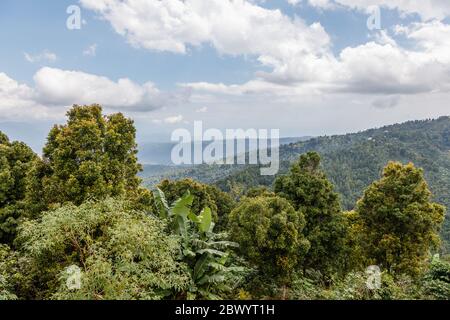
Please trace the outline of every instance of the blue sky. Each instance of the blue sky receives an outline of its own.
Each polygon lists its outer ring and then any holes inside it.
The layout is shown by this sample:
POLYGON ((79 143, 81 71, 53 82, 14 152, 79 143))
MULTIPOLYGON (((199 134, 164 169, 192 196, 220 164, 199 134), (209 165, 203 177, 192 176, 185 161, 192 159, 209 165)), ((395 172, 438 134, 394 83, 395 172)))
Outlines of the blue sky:
POLYGON ((1 0, 0 8, 0 130, 39 149, 51 124, 64 122, 64 113, 71 104, 101 103, 107 112, 123 112, 136 120, 140 141, 167 141, 175 128, 183 127, 190 128, 194 120, 203 120, 206 126, 220 128, 279 128, 282 136, 318 135, 350 132, 390 123, 450 114, 448 104, 450 85, 450 2, 438 0, 411 1, 361 0, 269 0, 265 1, 195 0, 124 0, 39 1, 27 0, 1 0), (84 22, 79 30, 68 30, 66 9, 71 5, 78 5, 84 22), (366 22, 372 12, 372 4, 380 9, 381 29, 368 30, 366 22))

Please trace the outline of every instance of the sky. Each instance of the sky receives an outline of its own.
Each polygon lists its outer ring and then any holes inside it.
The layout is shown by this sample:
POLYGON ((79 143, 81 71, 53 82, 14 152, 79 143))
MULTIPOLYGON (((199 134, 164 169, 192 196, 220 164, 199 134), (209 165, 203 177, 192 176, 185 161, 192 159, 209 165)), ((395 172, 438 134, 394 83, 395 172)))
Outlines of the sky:
POLYGON ((450 1, 445 0, 125 0, 0 0, 0 128, 14 140, 24 140, 37 151, 42 147, 51 125, 64 122, 67 109, 74 104, 102 104, 106 113, 121 112, 134 119, 138 132, 138 142, 170 141, 171 132, 180 127, 192 130, 194 121, 203 121, 205 128, 232 129, 279 129, 282 137, 342 134, 409 120, 432 118, 450 114, 450 1))

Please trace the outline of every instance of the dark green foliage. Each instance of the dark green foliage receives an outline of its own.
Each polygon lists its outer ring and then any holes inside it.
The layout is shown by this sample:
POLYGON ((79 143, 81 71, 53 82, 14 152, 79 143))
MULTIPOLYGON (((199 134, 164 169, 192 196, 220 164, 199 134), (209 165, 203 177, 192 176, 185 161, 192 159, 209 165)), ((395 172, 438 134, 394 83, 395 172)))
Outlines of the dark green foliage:
POLYGON ((273 196, 268 197, 244 198, 231 213, 229 219, 229 229, 232 240, 240 244, 239 252, 260 271, 264 278, 282 285, 288 284, 291 276, 298 264, 302 263, 305 255, 309 248, 309 243, 302 234, 305 225, 305 221, 302 213, 295 210, 288 201, 279 197, 273 196))
POLYGON ((0 243, 12 243, 16 234, 16 229, 20 219, 24 214, 24 205, 23 201, 25 197, 26 187, 26 175, 36 157, 34 153, 28 146, 21 142, 9 142, 8 138, 4 134, 0 132, 0 243))
POLYGON ((327 275, 337 272, 342 264, 341 258, 344 247, 344 241, 346 230, 344 221, 339 202, 338 196, 333 190, 333 186, 328 180, 320 167, 320 156, 316 153, 311 152, 301 156, 299 160, 293 164, 290 171, 287 175, 279 177, 275 183, 275 191, 278 195, 287 199, 291 202, 295 209, 300 211, 305 218, 306 224, 303 232, 310 243, 310 248, 302 264, 304 269, 315 269, 327 275))

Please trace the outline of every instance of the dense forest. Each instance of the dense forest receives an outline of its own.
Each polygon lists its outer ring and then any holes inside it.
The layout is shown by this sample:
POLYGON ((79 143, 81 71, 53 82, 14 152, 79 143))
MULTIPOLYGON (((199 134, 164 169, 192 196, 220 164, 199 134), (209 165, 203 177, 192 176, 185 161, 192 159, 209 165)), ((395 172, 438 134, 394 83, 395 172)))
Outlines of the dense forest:
POLYGON ((442 248, 441 233, 449 200, 448 187, 449 182, 450 118, 431 121, 413 122, 345 136, 315 138, 281 147, 283 173, 273 178, 261 178, 251 166, 223 169, 203 166, 216 173, 208 183, 191 179, 162 179, 147 189, 139 175, 143 168, 138 162, 135 123, 120 113, 104 115, 99 105, 75 106, 67 114, 67 123, 51 127, 42 156, 37 156, 25 143, 12 141, 0 131, 0 299, 87 299, 91 300, 132 299, 450 299, 450 262, 442 248))
MULTIPOLYGON (((450 208, 450 117, 442 117, 435 120, 413 121, 352 134, 319 137, 295 143, 280 145, 280 174, 285 174, 289 169, 291 165, 301 154, 312 151, 318 152, 321 156, 323 169, 329 179, 335 187, 336 192, 340 195, 341 204, 345 210, 352 210, 366 188, 379 177, 385 165, 390 161, 398 161, 405 164, 411 162, 424 169, 425 177, 434 196, 434 200, 450 208)), ((276 177, 260 175, 259 167, 250 165, 245 166, 209 165, 203 165, 190 168, 181 168, 161 166, 145 166, 142 175, 147 186, 156 185, 163 176, 168 176, 172 179, 192 178, 199 181, 218 186, 221 190, 234 193, 238 195, 257 185, 263 185, 272 188, 276 177)), ((443 253, 450 253, 450 219, 446 219, 441 234, 443 240, 441 249, 443 253)))

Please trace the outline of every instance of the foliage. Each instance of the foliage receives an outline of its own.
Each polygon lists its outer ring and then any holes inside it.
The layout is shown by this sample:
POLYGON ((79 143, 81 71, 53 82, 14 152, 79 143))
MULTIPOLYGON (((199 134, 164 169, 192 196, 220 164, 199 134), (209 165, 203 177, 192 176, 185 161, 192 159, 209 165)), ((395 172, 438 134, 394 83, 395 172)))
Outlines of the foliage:
POLYGON ((54 204, 70 202, 78 205, 89 199, 96 199, 100 200, 110 196, 114 197, 126 195, 137 199, 142 192, 146 198, 149 193, 139 188, 140 180, 136 175, 142 168, 137 162, 137 152, 135 138, 136 131, 132 120, 126 118, 120 113, 104 116, 102 114, 102 109, 99 105, 83 106, 75 106, 67 112, 68 122, 64 125, 55 125, 50 132, 43 153, 43 159, 37 161, 29 177, 29 184, 28 201, 31 208, 39 211, 47 208, 54 204))
POLYGON ((431 263, 430 267, 428 271, 424 276, 422 286, 423 294, 426 298, 431 299, 450 300, 450 263, 443 261, 438 258, 434 258, 431 263))
POLYGON ((107 199, 101 202, 87 202, 77 207, 70 204, 53 211, 45 212, 41 219, 24 223, 20 231, 18 238, 23 247, 25 258, 23 269, 30 283, 21 284, 27 288, 20 288, 24 298, 43 299, 160 299, 175 291, 182 291, 188 284, 188 277, 184 265, 176 261, 176 256, 179 245, 178 237, 165 234, 165 224, 155 217, 149 216, 145 213, 132 210, 129 203, 117 200, 107 199), (81 268, 81 288, 73 291, 65 284, 69 276, 68 269, 71 265, 81 268))
POLYGON ((193 196, 193 201, 191 205, 191 210, 198 215, 203 209, 207 207, 211 209, 213 217, 213 221, 221 228, 225 225, 229 212, 235 207, 235 203, 231 197, 214 186, 211 186, 197 182, 191 179, 185 179, 176 181, 172 181, 165 179, 156 187, 163 191, 168 202, 171 203, 182 197, 188 190, 193 196))
POLYGON ((309 243, 304 237, 302 233, 305 223, 302 213, 297 211, 290 205, 288 201, 279 197, 274 196, 268 197, 244 198, 239 204, 231 213, 229 219, 229 229, 232 240, 240 244, 239 252, 251 263, 256 266, 263 276, 283 285, 289 282, 290 277, 298 264, 302 262, 305 254, 309 248, 309 243))
MULTIPOLYGON (((390 160, 405 163, 411 162, 425 169, 425 177, 434 196, 433 200, 438 202, 450 208, 450 159, 449 155, 450 145, 450 117, 443 117, 433 120, 411 121, 356 133, 341 135, 318 137, 299 142, 280 145, 280 174, 288 173, 290 165, 297 160, 300 155, 312 151, 318 152, 321 156, 323 169, 329 179, 335 187, 336 192, 340 194, 342 205, 345 210, 353 210, 358 199, 362 197, 364 191, 374 180, 378 179, 383 168, 390 160)), ((259 166, 255 165, 203 165, 187 169, 183 168, 177 169, 177 173, 170 173, 171 177, 178 179, 189 177, 205 183, 215 184, 223 190, 240 196, 250 188, 260 185, 271 187, 278 176, 261 176, 259 166)), ((441 232, 443 253, 450 253, 450 218, 446 218, 441 232)), ((158 179, 158 174, 143 172, 146 178, 158 179)))
POLYGON ((343 216, 341 212, 338 195, 333 190, 333 186, 328 180, 320 168, 320 157, 317 153, 311 152, 301 156, 299 160, 293 164, 288 175, 281 176, 275 182, 275 191, 278 195, 287 199, 291 202, 295 209, 301 211, 305 218, 306 224, 303 232, 310 243, 310 248, 302 264, 304 269, 312 268, 321 272, 327 276, 338 270, 338 266, 342 265, 342 252, 344 248, 345 226, 343 216))
POLYGON ((175 234, 180 235, 182 240, 179 259, 187 264, 191 280, 187 291, 178 296, 178 298, 195 299, 219 299, 230 292, 238 283, 241 275, 245 270, 241 267, 234 264, 231 260, 231 253, 229 250, 237 246, 237 244, 226 240, 228 235, 221 233, 215 233, 211 209, 206 207, 198 215, 191 209, 195 198, 188 189, 185 194, 174 202, 169 207, 167 198, 162 190, 156 189, 155 200, 160 218, 167 220, 171 229, 175 234))
POLYGON ((17 226, 24 213, 24 206, 23 201, 25 197, 26 187, 26 175, 30 168, 36 156, 32 150, 22 142, 10 142, 6 135, 0 132, 0 243, 7 243, 12 244, 16 234, 17 226))
POLYGON ((325 299, 342 300, 393 300, 416 299, 420 298, 419 291, 415 282, 410 278, 406 276, 403 276, 396 279, 386 272, 382 273, 380 276, 380 287, 371 289, 367 285, 368 276, 363 272, 350 272, 341 280, 336 283, 331 289, 322 291, 322 294, 325 299))
POLYGON ((16 262, 15 257, 8 246, 0 244, 0 300, 14 300, 18 298, 14 293, 14 287, 12 282, 13 272, 13 267, 16 262))
POLYGON ((403 165, 397 162, 390 162, 384 169, 382 178, 371 185, 365 192, 363 198, 358 202, 356 210, 362 222, 362 244, 366 258, 372 263, 395 273, 404 273, 412 275, 418 275, 423 271, 429 257, 430 249, 437 246, 439 242, 439 229, 444 219, 445 208, 439 204, 431 202, 431 193, 423 176, 423 171, 412 164, 403 165))

